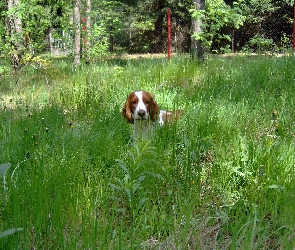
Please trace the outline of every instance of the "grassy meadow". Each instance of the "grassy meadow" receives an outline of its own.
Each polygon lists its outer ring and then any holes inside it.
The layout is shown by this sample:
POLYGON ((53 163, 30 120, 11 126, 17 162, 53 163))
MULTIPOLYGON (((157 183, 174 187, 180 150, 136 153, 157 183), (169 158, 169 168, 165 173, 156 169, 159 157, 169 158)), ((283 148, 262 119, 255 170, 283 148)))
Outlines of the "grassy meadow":
POLYGON ((32 62, 23 67, 20 72, 12 74, 3 67, 0 78, 0 164, 10 162, 11 166, 4 175, 0 175, 0 232, 15 228, 23 228, 19 232, 0 238, 0 249, 294 249, 295 245, 295 97, 295 57, 249 56, 224 57, 210 56, 202 66, 184 56, 174 56, 169 62, 164 58, 115 58, 102 62, 73 68, 70 58, 46 58, 46 62, 32 62), (185 115, 175 123, 157 130, 153 138, 131 144, 132 125, 126 123, 121 116, 121 109, 128 94, 137 88, 152 92, 162 109, 185 109, 185 115))

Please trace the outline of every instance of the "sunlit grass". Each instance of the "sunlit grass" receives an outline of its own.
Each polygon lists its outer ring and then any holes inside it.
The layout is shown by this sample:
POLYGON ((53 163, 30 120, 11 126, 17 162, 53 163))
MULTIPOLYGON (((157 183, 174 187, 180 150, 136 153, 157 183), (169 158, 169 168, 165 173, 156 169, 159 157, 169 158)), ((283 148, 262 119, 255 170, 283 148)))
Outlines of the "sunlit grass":
POLYGON ((253 57, 209 58, 203 66, 181 55, 168 62, 165 58, 116 58, 99 63, 74 68, 67 59, 56 59, 46 68, 34 68, 28 65, 17 74, 1 76, 0 91, 0 164, 8 162, 13 164, 1 179, 0 206, 0 232, 13 228, 24 228, 19 232, 0 239, 0 249, 139 249, 172 248, 183 249, 235 248, 242 249, 266 249, 279 247, 289 249, 294 248, 294 168, 295 164, 294 147, 294 58, 253 57), (121 118, 121 108, 128 93, 137 89, 144 89, 154 93, 157 101, 163 109, 185 108, 185 115, 176 123, 158 130, 152 140, 131 142, 132 127, 121 118))

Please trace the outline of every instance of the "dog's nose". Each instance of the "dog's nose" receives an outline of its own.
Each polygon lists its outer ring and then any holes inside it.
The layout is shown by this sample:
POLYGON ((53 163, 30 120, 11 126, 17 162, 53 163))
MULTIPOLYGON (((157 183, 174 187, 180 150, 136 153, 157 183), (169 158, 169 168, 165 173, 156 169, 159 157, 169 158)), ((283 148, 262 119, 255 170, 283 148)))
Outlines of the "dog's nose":
POLYGON ((146 112, 143 110, 139 110, 138 112, 138 116, 143 117, 145 116, 146 112))

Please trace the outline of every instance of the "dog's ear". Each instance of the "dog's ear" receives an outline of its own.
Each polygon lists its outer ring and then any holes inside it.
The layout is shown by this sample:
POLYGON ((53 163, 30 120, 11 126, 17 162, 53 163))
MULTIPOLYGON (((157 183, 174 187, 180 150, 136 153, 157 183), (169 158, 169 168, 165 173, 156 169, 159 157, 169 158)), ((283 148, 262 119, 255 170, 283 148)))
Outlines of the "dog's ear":
POLYGON ((130 111, 130 106, 128 102, 128 99, 122 109, 122 116, 126 119, 128 123, 134 124, 134 120, 132 116, 131 109, 130 111))
POLYGON ((150 104, 150 115, 151 119, 153 122, 157 120, 158 118, 159 113, 160 109, 159 105, 156 102, 153 95, 151 95, 150 104))

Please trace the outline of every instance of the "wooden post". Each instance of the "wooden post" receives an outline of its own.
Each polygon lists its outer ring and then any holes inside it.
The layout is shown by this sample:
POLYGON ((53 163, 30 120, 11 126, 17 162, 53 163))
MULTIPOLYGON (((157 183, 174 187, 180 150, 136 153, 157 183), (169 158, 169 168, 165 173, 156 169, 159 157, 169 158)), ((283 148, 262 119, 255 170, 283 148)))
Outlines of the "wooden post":
POLYGON ((88 32, 86 28, 86 19, 84 16, 81 20, 82 22, 82 26, 84 34, 83 35, 84 38, 83 39, 85 49, 87 46, 86 47, 87 43, 87 32, 88 32))
POLYGON ((168 21, 168 60, 170 60, 171 54, 171 12, 169 7, 168 9, 167 17, 168 21))
POLYGON ((293 51, 295 51, 295 0, 294 1, 293 6, 294 10, 293 13, 294 11, 293 15, 294 13, 293 22, 293 43, 292 48, 293 46, 293 51))

